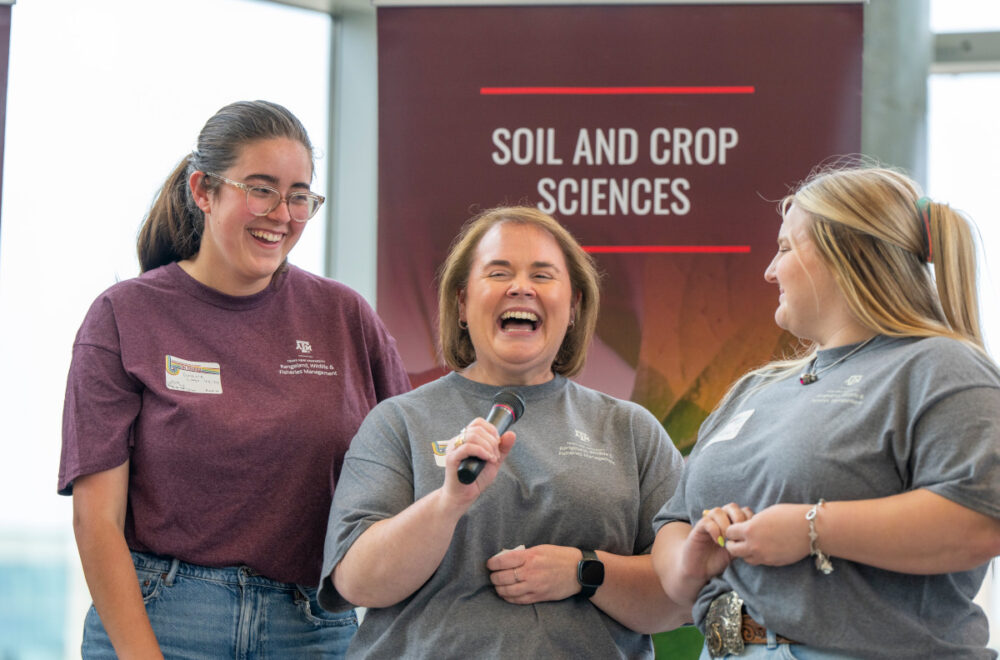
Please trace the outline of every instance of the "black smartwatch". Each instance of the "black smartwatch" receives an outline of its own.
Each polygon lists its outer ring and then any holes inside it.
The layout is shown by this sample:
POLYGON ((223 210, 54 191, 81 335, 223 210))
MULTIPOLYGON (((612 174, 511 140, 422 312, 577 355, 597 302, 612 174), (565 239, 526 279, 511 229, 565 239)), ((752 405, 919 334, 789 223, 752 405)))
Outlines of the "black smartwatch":
POLYGON ((577 577, 581 587, 578 597, 588 599, 592 597, 596 591, 603 583, 605 574, 603 562, 598 557, 594 551, 580 548, 583 558, 578 565, 577 577))

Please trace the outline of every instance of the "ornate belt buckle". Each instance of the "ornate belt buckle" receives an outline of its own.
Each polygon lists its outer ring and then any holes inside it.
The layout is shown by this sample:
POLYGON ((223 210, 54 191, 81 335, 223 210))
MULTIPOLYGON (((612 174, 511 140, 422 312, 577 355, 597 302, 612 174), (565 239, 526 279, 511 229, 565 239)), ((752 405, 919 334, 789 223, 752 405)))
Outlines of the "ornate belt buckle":
POLYGON ((744 643, 741 633, 743 601, 735 591, 729 591, 715 598, 710 605, 706 620, 705 637, 710 656, 714 658, 722 657, 728 654, 740 654, 744 649, 744 643))

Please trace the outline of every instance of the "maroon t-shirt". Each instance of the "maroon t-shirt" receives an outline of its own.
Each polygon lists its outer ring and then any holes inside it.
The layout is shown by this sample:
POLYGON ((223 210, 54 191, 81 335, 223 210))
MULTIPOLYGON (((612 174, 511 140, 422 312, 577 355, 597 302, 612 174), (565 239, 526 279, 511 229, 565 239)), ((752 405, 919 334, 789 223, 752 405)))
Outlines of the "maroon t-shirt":
POLYGON ((72 494, 73 479, 131 462, 125 535, 130 548, 208 566, 246 565, 275 580, 311 585, 319 583, 325 531, 334 484, 346 449, 365 415, 378 401, 409 390, 410 384, 393 339, 365 300, 350 288, 291 266, 276 277, 265 291, 246 297, 229 296, 202 285, 173 263, 111 287, 94 301, 75 339, 64 408, 63 441, 58 487, 61 494, 72 494))

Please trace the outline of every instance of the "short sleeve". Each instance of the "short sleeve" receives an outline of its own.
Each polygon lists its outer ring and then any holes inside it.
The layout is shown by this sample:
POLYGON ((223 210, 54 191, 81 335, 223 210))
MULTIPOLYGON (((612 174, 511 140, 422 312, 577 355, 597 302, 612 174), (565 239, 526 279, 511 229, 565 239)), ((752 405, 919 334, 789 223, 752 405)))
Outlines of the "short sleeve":
POLYGON ((71 496, 74 480, 80 476, 96 473, 116 467, 128 459, 132 444, 134 424, 141 408, 142 386, 126 372, 121 359, 118 335, 110 302, 100 297, 91 308, 76 338, 68 377, 63 413, 62 447, 58 483, 58 493, 71 496))
POLYGON ((1000 518, 1000 389, 989 387, 974 387, 955 392, 936 402, 921 415, 914 429, 914 446, 911 457, 911 487, 925 488, 959 504, 994 518, 1000 518))
POLYGON ((324 547, 324 556, 319 598, 321 605, 330 610, 346 609, 351 606, 336 593, 331 580, 332 571, 362 534, 375 523, 393 516, 410 506, 414 500, 414 480, 406 426, 392 405, 380 404, 365 418, 346 455, 330 511, 324 547))
POLYGON ((639 533, 634 550, 636 554, 649 553, 656 534, 652 525, 655 516, 667 500, 675 493, 682 478, 683 468, 683 458, 662 426, 650 413, 643 417, 645 423, 639 426, 640 432, 649 437, 648 457, 640 467, 640 520, 639 533))
POLYGON ((402 359, 398 352, 396 341, 389 333, 380 319, 369 306, 367 310, 376 338, 373 344, 374 349, 370 356, 373 378, 377 400, 381 401, 411 390, 410 380, 402 359))
POLYGON ((690 517, 687 511, 685 493, 686 475, 682 475, 680 482, 670 498, 660 509, 655 515, 652 522, 652 530, 655 535, 665 525, 672 522, 683 522, 690 523, 690 517))

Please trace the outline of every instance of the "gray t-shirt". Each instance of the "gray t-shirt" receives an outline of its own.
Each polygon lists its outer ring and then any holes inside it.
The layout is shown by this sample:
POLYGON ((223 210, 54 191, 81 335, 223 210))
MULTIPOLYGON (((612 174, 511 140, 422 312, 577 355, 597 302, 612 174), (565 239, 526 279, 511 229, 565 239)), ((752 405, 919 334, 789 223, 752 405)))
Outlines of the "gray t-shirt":
MULTIPOLYGON (((518 439, 497 477, 458 523, 451 545, 438 569, 416 593, 392 607, 369 610, 350 648, 349 657, 475 658, 652 658, 651 638, 627 629, 587 601, 574 598, 531 605, 512 605, 496 595, 485 562, 501 549, 546 544, 598 549, 621 555, 648 553, 653 540, 652 517, 674 491, 683 469, 682 458, 657 420, 639 405, 610 397, 558 376, 545 384, 518 388, 526 404, 524 415, 512 428, 518 439)), ((332 570, 364 531, 377 521, 393 516, 444 483, 443 447, 435 443, 453 438, 471 419, 486 415, 499 388, 476 383, 454 373, 377 406, 363 423, 348 452, 332 506, 326 543, 320 601, 329 610, 347 607, 328 579, 332 570)))
MULTIPOLYGON (((761 378, 749 378, 703 423, 680 488, 654 520, 655 529, 673 520, 696 521, 703 510, 733 501, 759 512, 772 504, 881 498, 922 487, 983 514, 1000 518, 1000 374, 992 363, 960 342, 944 338, 915 339, 879 337, 855 355, 820 374, 818 381, 805 387, 794 377, 761 386, 761 378)), ((988 568, 938 575, 901 574, 833 557, 835 572, 827 576, 816 570, 812 557, 784 567, 754 566, 737 559, 700 592, 693 615, 701 626, 712 598, 733 589, 744 599, 751 616, 771 630, 804 644, 869 659, 958 658, 995 658, 996 654, 985 649, 989 630, 985 614, 972 602, 988 568)), ((852 351, 853 345, 819 352, 818 371, 852 351)))

